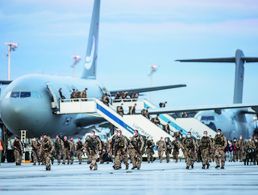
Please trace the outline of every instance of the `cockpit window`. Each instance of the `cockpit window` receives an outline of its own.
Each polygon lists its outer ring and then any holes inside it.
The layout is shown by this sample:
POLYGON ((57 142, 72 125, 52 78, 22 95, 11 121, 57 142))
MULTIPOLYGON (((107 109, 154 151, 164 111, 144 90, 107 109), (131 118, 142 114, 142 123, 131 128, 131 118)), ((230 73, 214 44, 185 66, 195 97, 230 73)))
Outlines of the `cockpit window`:
POLYGON ((21 92, 20 94, 20 98, 24 98, 31 97, 31 92, 21 92))
POLYGON ((20 92, 12 92, 10 96, 10 97, 15 98, 19 98, 20 94, 20 92))

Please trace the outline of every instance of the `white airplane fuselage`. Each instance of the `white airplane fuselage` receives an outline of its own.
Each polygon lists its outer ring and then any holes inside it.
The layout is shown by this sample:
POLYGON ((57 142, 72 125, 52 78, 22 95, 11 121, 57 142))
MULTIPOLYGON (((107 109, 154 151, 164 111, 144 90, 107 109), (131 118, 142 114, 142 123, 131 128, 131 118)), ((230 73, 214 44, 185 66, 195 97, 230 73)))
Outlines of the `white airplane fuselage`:
POLYGON ((89 125, 96 124, 103 121, 103 118, 101 118, 96 115, 83 115, 79 114, 71 115, 58 115, 54 114, 51 105, 51 95, 48 90, 47 85, 51 86, 55 96, 59 99, 60 97, 58 90, 62 87, 62 92, 65 97, 69 99, 73 88, 81 91, 88 87, 87 93, 88 97, 100 98, 103 94, 101 85, 95 80, 88 80, 76 78, 44 75, 27 75, 19 78, 14 81, 4 90, 0 103, 0 116, 3 122, 10 131, 19 135, 20 130, 27 130, 29 136, 39 136, 46 134, 53 136, 58 134, 73 135, 80 133, 83 127, 89 125), (79 121, 81 117, 83 120, 79 121))

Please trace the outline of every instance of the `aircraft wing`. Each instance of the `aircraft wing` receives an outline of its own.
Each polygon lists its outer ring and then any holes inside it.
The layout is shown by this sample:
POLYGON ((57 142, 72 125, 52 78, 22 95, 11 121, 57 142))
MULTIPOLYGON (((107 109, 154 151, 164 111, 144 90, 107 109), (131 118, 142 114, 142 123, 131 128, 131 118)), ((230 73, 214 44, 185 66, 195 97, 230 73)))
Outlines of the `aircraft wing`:
POLYGON ((150 114, 162 114, 166 113, 183 112, 200 111, 210 110, 214 110, 220 112, 220 110, 225 109, 232 109, 247 108, 251 108, 255 110, 257 110, 258 108, 258 104, 231 104, 233 105, 228 105, 222 106, 218 105, 212 106, 199 106, 193 107, 195 106, 189 107, 181 107, 169 108, 151 109, 149 111, 150 114))
POLYGON ((202 59, 190 59, 176 60, 178 62, 205 62, 209 63, 209 62, 224 63, 231 63, 235 62, 235 57, 230 57, 228 58, 208 58, 204 59, 206 58, 202 59))
POLYGON ((146 92, 157 91, 169 89, 176 88, 186 87, 186 85, 184 84, 176 84, 178 85, 173 85, 161 86, 151 87, 143 88, 127 89, 123 89, 110 91, 111 96, 117 95, 115 94, 121 92, 126 92, 130 94, 131 93, 142 93, 146 92))

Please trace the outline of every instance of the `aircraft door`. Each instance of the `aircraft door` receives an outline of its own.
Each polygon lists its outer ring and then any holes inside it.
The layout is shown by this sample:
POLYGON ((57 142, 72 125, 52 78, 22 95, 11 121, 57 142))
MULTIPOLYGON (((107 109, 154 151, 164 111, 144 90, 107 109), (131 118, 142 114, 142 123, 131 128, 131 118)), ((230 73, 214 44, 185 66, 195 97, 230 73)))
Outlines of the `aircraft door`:
POLYGON ((55 111, 59 110, 59 102, 58 98, 55 93, 54 89, 49 82, 48 84, 47 82, 47 87, 49 95, 50 95, 51 101, 51 108, 55 111))

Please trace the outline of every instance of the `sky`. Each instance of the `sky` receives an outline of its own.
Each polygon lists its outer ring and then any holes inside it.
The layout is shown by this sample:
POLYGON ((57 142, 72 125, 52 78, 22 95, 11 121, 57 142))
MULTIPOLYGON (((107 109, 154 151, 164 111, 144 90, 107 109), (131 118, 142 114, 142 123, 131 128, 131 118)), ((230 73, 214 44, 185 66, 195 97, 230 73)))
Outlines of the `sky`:
MULTIPOLYGON (((258 0, 164 0, 160 1, 154 0, 102 0, 101 9, 99 49, 97 73, 98 80, 110 90, 176 84, 187 84, 186 88, 175 89, 151 93, 146 96, 155 102, 168 101, 168 106, 210 105, 219 104, 231 104, 233 100, 234 76, 235 69, 234 64, 181 63, 175 62, 176 59, 193 58, 226 57, 234 57, 236 49, 242 49, 246 56, 258 56, 258 0), (148 75, 152 64, 157 64, 158 69, 151 79, 148 75)), ((12 55, 12 80, 25 74, 36 73, 66 76, 67 75, 80 77, 83 67, 83 61, 77 65, 74 71, 71 69, 72 57, 78 55, 85 57, 91 13, 94 0, 0 0, 0 79, 7 79, 7 48, 4 43, 10 41, 18 42, 19 47, 12 55)), ((258 103, 257 85, 258 81, 258 63, 245 64, 244 103, 258 103)))

